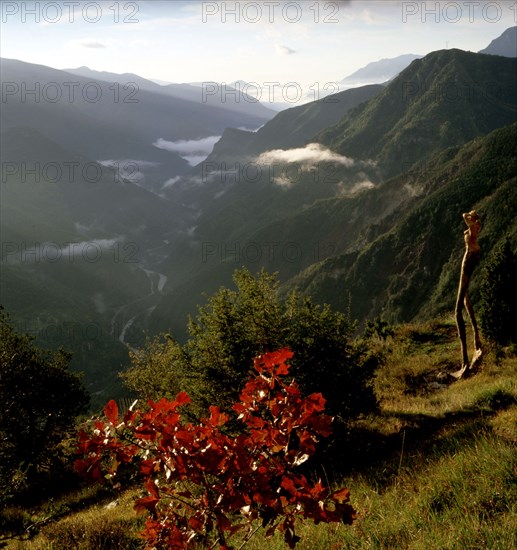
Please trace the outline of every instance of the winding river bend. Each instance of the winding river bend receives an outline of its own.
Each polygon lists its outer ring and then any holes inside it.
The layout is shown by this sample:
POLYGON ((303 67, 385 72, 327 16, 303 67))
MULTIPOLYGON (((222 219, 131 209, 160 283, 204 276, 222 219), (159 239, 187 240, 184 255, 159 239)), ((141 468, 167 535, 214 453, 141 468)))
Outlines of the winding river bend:
POLYGON ((118 308, 115 312, 111 320, 111 332, 112 336, 117 338, 122 344, 127 345, 133 350, 133 349, 126 339, 128 331, 137 319, 145 320, 152 312, 156 306, 167 282, 168 277, 162 273, 147 268, 140 264, 136 266, 145 273, 149 282, 149 292, 134 300, 118 308))

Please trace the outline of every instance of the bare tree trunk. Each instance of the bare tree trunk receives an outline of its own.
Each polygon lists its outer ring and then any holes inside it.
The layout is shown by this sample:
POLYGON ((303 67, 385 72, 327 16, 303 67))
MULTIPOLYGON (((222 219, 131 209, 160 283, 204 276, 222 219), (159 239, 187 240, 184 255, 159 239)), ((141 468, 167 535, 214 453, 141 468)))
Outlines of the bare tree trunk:
POLYGON ((473 308, 468 293, 468 288, 472 273, 479 260, 480 250, 477 240, 481 226, 480 218, 475 210, 463 214, 463 218, 468 228, 464 233, 464 239, 466 248, 461 267, 460 279, 455 309, 455 317, 461 349, 461 369, 451 374, 453 377, 459 379, 471 373, 480 360, 482 355, 482 347, 477 324, 473 308), (474 337, 474 345, 475 351, 471 362, 469 363, 466 335, 466 329, 465 322, 463 318, 463 306, 466 309, 473 329, 474 337))

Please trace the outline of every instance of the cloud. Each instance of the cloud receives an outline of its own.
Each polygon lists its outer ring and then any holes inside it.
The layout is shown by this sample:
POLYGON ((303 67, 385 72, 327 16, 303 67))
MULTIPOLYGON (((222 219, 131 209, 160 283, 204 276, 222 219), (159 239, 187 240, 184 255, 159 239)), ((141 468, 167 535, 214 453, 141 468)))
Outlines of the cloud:
POLYGON ((33 264, 42 262, 53 263, 71 263, 76 259, 85 261, 91 263, 99 261, 103 256, 114 258, 110 254, 118 253, 118 249, 119 243, 124 242, 124 237, 93 239, 88 241, 59 243, 50 241, 35 244, 28 248, 24 246, 12 253, 7 255, 12 256, 6 259, 9 264, 33 264))
POLYGON ((152 145, 158 148, 177 153, 188 162, 192 166, 194 166, 206 159, 221 136, 211 136, 195 140, 188 140, 168 141, 162 138, 158 138, 152 145))
POLYGON ((290 55, 298 53, 297 50, 294 50, 284 45, 275 44, 275 49, 277 53, 277 54, 284 55, 290 55))
MULTIPOLYGON (((361 169, 370 169, 375 166, 375 162, 368 160, 358 160, 342 155, 331 150, 318 143, 311 143, 305 146, 291 149, 277 149, 264 152, 255 159, 256 163, 268 168, 272 182, 284 188, 290 188, 298 181, 300 173, 307 172, 313 172, 313 177, 319 173, 319 163, 337 164, 345 168, 353 168, 354 172, 359 170, 360 181, 351 188, 347 186, 346 193, 355 193, 363 189, 375 186, 361 169), (295 169, 293 173, 289 165, 295 169)), ((345 184, 341 182, 339 187, 345 184)))
POLYGON ((259 131, 265 124, 263 124, 255 128, 254 129, 243 126, 237 128, 238 130, 242 130, 248 132, 255 133, 259 131))
POLYGON ((84 225, 79 222, 75 222, 74 225, 75 228, 78 233, 84 235, 88 233, 92 230, 93 222, 90 226, 84 225))
POLYGON ((87 40, 82 40, 78 42, 78 45, 84 47, 84 48, 99 49, 103 49, 108 47, 104 44, 98 41, 94 40, 90 40, 86 39, 87 40))
POLYGON ((371 189, 375 187, 374 183, 368 180, 364 180, 356 183, 352 185, 347 194, 352 194, 352 195, 364 190, 371 189))
POLYGON ((172 186, 182 179, 181 176, 176 176, 174 177, 169 179, 163 184, 162 189, 164 189, 172 186))
POLYGON ((102 249, 106 250, 114 247, 122 239, 118 238, 113 238, 109 239, 96 239, 89 241, 84 241, 77 243, 66 244, 65 246, 61 248, 62 255, 65 257, 83 257, 86 255, 90 256, 95 256, 95 252, 102 249), (89 250, 93 248, 93 252, 89 250))
POLYGON ((99 292, 94 295, 92 299, 94 303, 97 313, 103 314, 107 311, 107 307, 106 304, 103 294, 99 292))
POLYGON ((348 167, 354 166, 355 162, 354 159, 336 153, 318 143, 311 143, 302 148, 286 149, 288 150, 279 149, 263 152, 257 159, 258 164, 287 163, 298 163, 310 167, 315 165, 319 162, 334 162, 342 165, 348 167))
POLYGON ((205 160, 207 158, 208 154, 204 154, 196 155, 198 154, 193 154, 191 155, 182 155, 182 158, 188 162, 190 166, 195 166, 199 164, 205 160))

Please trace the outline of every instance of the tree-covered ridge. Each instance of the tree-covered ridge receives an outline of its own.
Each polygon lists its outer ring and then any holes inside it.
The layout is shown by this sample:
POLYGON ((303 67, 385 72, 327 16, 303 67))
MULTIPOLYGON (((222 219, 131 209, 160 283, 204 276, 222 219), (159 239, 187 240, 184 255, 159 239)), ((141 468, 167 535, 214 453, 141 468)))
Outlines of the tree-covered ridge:
POLYGON ((459 145, 502 126, 510 124, 517 119, 517 101, 515 93, 517 86, 517 59, 481 55, 454 49, 436 51, 419 60, 413 61, 410 66, 397 76, 378 96, 352 110, 340 121, 319 134, 318 141, 343 154, 362 159, 375 159, 384 169, 387 176, 399 174, 414 164, 448 147, 459 145))
MULTIPOLYGON (((517 206, 515 188, 517 168, 517 123, 467 143, 464 147, 452 148, 416 167, 407 175, 392 180, 374 192, 389 195, 391 189, 397 190, 405 180, 410 192, 406 200, 386 218, 364 230, 359 240, 364 239, 361 246, 312 266, 290 281, 289 286, 295 287, 312 296, 315 300, 328 302, 339 309, 345 306, 350 295, 352 316, 364 320, 379 315, 396 322, 419 318, 430 318, 453 307, 463 245, 463 222, 460 214, 475 208, 483 218, 480 245, 483 253, 482 264, 492 248, 509 232, 514 243, 517 234, 514 217, 517 206), (337 296, 336 288, 341 288, 341 294, 337 296)), ((478 275, 473 278, 473 299, 477 301, 478 275)))
POLYGON ((515 317, 517 313, 517 294, 515 290, 515 282, 517 278, 517 251, 513 248, 510 237, 506 237, 498 243, 491 252, 485 265, 480 287, 480 322, 483 332, 488 340, 501 346, 512 344, 517 344, 517 332, 515 324, 515 317))

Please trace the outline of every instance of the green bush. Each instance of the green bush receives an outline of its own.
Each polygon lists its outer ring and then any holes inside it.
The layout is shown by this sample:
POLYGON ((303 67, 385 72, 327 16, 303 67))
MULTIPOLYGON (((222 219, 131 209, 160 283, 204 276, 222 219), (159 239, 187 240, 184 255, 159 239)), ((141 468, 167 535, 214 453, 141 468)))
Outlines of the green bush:
POLYGON ((255 278, 247 269, 234 272, 235 291, 223 287, 207 300, 207 305, 200 307, 196 319, 190 319, 188 328, 190 337, 185 345, 181 346, 171 338, 157 338, 133 358, 133 367, 122 375, 128 385, 142 397, 155 399, 182 390, 187 391, 196 403, 198 412, 206 411, 208 405, 217 405, 230 412, 248 374, 249 366, 257 355, 289 346, 294 353, 291 371, 305 393, 320 392, 325 396, 329 413, 346 421, 376 408, 376 402, 372 381, 378 359, 369 353, 365 345, 354 341, 351 336, 356 326, 342 313, 334 311, 328 306, 317 306, 309 299, 293 293, 283 302, 278 297, 279 282, 276 276, 262 270, 255 278))
POLYGON ((63 351, 47 352, 34 346, 30 337, 16 333, 10 325, 7 316, 0 307, 0 413, 0 504, 22 493, 40 493, 45 479, 57 479, 62 475, 66 451, 61 443, 75 426, 76 415, 85 412, 88 402, 87 395, 78 376, 67 371, 71 356, 63 351))
POLYGON ((517 332, 515 320, 517 313, 517 293, 515 289, 517 278, 517 256, 511 247, 508 237, 494 252, 484 270, 480 290, 480 325, 484 335, 492 342, 504 346, 517 342, 517 332))

